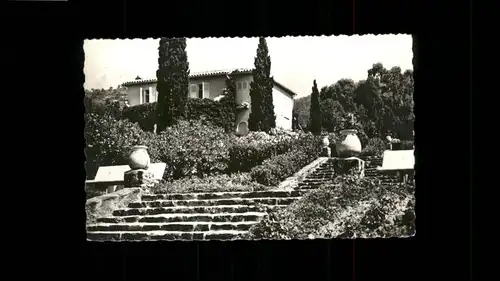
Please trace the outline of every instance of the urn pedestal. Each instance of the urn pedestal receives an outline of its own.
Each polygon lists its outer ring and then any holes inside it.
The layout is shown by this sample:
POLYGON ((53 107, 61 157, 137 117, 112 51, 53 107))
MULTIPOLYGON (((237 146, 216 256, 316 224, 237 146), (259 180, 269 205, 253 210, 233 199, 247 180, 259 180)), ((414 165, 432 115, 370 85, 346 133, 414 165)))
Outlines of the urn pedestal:
POLYGON ((146 188, 154 186, 157 182, 154 178, 154 173, 148 170, 150 163, 150 158, 146 146, 134 146, 129 156, 129 166, 131 170, 124 172, 124 187, 128 188, 135 187, 139 187, 146 188))
POLYGON ((341 158, 346 158, 355 156, 361 153, 362 148, 361 143, 357 135, 357 130, 350 129, 348 130, 343 130, 340 132, 343 137, 344 135, 344 137, 343 141, 339 142, 336 143, 336 148, 337 156, 341 158))

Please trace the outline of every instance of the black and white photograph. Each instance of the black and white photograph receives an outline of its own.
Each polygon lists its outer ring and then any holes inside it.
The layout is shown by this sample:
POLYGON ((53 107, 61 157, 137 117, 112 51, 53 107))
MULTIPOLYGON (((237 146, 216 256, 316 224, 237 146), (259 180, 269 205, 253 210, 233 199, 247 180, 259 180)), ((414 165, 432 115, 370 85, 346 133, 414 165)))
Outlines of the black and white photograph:
POLYGON ((84 41, 85 109, 86 228, 88 241, 265 240, 410 237, 416 234, 415 218, 414 93, 412 36, 408 34, 386 34, 388 35, 207 38, 94 39, 84 41))

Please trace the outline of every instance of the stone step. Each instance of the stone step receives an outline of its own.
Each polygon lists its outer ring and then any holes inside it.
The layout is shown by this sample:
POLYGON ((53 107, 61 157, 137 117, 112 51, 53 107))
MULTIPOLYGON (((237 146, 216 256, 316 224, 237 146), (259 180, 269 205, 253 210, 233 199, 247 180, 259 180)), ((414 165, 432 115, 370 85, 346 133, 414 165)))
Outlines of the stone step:
POLYGON ((333 169, 335 168, 331 167, 320 167, 311 172, 313 173, 328 172, 333 172, 333 169))
POLYGON ((87 232, 105 232, 128 231, 138 231, 136 232, 152 231, 187 232, 196 232, 230 230, 235 231, 247 231, 252 226, 259 222, 257 221, 250 222, 193 222, 171 223, 119 223, 111 224, 101 223, 89 225, 87 227, 87 232))
POLYGON ((174 240, 185 240, 189 241, 194 240, 231 240, 236 238, 240 235, 245 233, 248 231, 220 231, 198 232, 180 232, 158 231, 151 231, 149 232, 91 232, 87 233, 87 240, 94 241, 137 241, 174 240))
POLYGON ((142 201, 169 200, 199 200, 222 199, 235 199, 240 198, 244 199, 255 198, 259 198, 294 197, 300 196, 301 195, 294 191, 257 191, 253 192, 222 192, 200 193, 188 193, 166 194, 151 194, 142 196, 142 201))
POLYGON ((329 170, 327 171, 322 171, 310 173, 309 175, 326 175, 328 176, 334 174, 334 171, 333 170, 329 170))
POLYGON ((332 179, 336 177, 337 175, 332 174, 327 176, 325 175, 326 176, 320 175, 308 175, 308 176, 304 178, 306 179, 317 180, 328 179, 332 179))
POLYGON ((196 199, 186 200, 163 200, 147 201, 130 203, 128 206, 130 208, 153 208, 164 207, 187 206, 199 206, 197 207, 206 206, 231 205, 254 205, 258 204, 271 205, 288 205, 301 198, 299 197, 276 197, 274 198, 250 198, 244 199, 240 198, 228 199, 212 199, 208 200, 206 199, 200 200, 196 199))
POLYGON ((318 184, 316 185, 299 185, 297 188, 300 190, 307 190, 316 189, 320 187, 321 185, 322 184, 318 184))
MULTIPOLYGON (((164 214, 189 214, 200 213, 205 214, 207 213, 212 214, 235 213, 258 212, 261 210, 258 206, 234 205, 220 205, 218 206, 194 207, 182 206, 170 207, 148 208, 132 208, 120 209, 113 211, 113 216, 142 216, 164 214)), ((289 205, 267 205, 266 208, 276 208, 285 207, 289 205)))
POLYGON ((219 214, 200 214, 196 213, 192 214, 166 214, 147 216, 135 216, 113 217, 98 218, 96 223, 133 223, 137 222, 142 223, 156 223, 179 222, 233 222, 254 221, 258 221, 263 218, 266 214, 265 212, 249 212, 245 213, 219 214))
POLYGON ((331 180, 329 179, 322 179, 310 178, 306 178, 302 180, 301 183, 320 183, 331 180))

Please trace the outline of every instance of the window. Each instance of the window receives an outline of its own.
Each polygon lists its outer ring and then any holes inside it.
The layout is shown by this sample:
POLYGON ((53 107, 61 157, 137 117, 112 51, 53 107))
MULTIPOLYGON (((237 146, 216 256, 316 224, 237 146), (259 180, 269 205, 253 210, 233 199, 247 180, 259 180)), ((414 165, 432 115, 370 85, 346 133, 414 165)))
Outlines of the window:
POLYGON ((202 82, 203 83, 195 84, 191 84, 189 87, 189 97, 192 98, 197 98, 201 99, 206 98, 210 98, 210 83, 202 82))
POLYGON ((143 103, 149 103, 150 101, 150 89, 143 89, 142 92, 143 95, 142 99, 143 103))
POLYGON ((245 81, 241 81, 243 82, 237 82, 236 85, 236 89, 239 91, 247 89, 247 82, 245 81))
POLYGON ((203 84, 201 83, 197 85, 198 87, 198 98, 203 99, 203 84))
POLYGON ((189 97, 192 98, 197 98, 198 96, 198 90, 199 92, 198 87, 199 89, 198 85, 195 84, 191 84, 190 86, 189 93, 189 97))

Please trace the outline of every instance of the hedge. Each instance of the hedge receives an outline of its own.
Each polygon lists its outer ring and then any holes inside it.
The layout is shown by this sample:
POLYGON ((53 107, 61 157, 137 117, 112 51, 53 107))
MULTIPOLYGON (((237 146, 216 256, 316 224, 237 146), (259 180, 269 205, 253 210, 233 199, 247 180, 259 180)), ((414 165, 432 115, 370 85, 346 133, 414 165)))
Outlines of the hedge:
POLYGON ((128 120, 133 123, 137 123, 145 131, 153 131, 154 127, 156 123, 156 103, 148 103, 144 104, 128 107, 123 110, 122 116, 128 120))
POLYGON ((132 146, 148 143, 150 137, 147 132, 143 132, 139 126, 126 120, 116 120, 112 115, 101 115, 94 113, 87 113, 85 117, 86 124, 84 132, 85 132, 86 146, 85 152, 86 156, 86 170, 88 179, 93 179, 99 166, 120 165, 127 164, 129 152, 132 146))
POLYGON ((201 176, 220 173, 226 170, 229 157, 228 151, 229 135, 225 133, 223 129, 213 127, 200 120, 196 122, 180 121, 177 125, 170 127, 159 135, 149 132, 144 132, 138 125, 127 120, 117 120, 110 116, 102 116, 95 114, 86 114, 85 136, 87 144, 86 149, 87 163, 86 161, 87 177, 93 179, 99 166, 110 165, 123 165, 127 164, 131 147, 135 145, 146 145, 152 162, 161 162, 168 163, 164 176, 165 179, 175 179, 191 175, 201 176))
MULTIPOLYGON (((190 120, 198 120, 203 116, 214 125, 222 128, 226 131, 234 130, 235 114, 235 105, 226 99, 215 101, 208 99, 188 99, 186 105, 186 116, 183 116, 179 119, 190 120)), ((146 131, 152 131, 156 123, 156 102, 124 108, 123 117, 134 123, 137 122, 142 129, 146 131)))
POLYGON ((155 194, 174 193, 207 192, 225 192, 248 191, 252 192, 255 191, 260 191, 268 189, 268 187, 262 185, 251 181, 251 176, 247 173, 236 173, 238 174, 209 176, 204 178, 192 177, 184 178, 170 182, 164 182, 157 185, 150 190, 155 194))
POLYGON ((321 187, 281 210, 267 210, 270 214, 258 224, 252 227, 249 233, 242 238, 249 239, 279 239, 346 238, 404 237, 414 235, 415 231, 415 206, 414 185, 410 183, 388 186, 379 185, 371 178, 358 179, 351 176, 342 176, 335 179, 333 183, 321 187))
POLYGON ((261 164, 251 169, 250 174, 253 180, 261 184, 268 186, 273 186, 277 185, 288 177, 292 175, 316 159, 320 154, 321 149, 320 138, 312 135, 306 135, 299 139, 287 153, 274 156, 266 160, 261 164))
POLYGON ((233 137, 229 152, 230 158, 228 173, 243 172, 249 172, 254 167, 263 163, 263 161, 277 155, 285 153, 293 149, 293 147, 301 144, 301 138, 305 135, 296 133, 275 130, 274 134, 268 134, 264 132, 251 132, 247 135, 243 137, 233 137))

